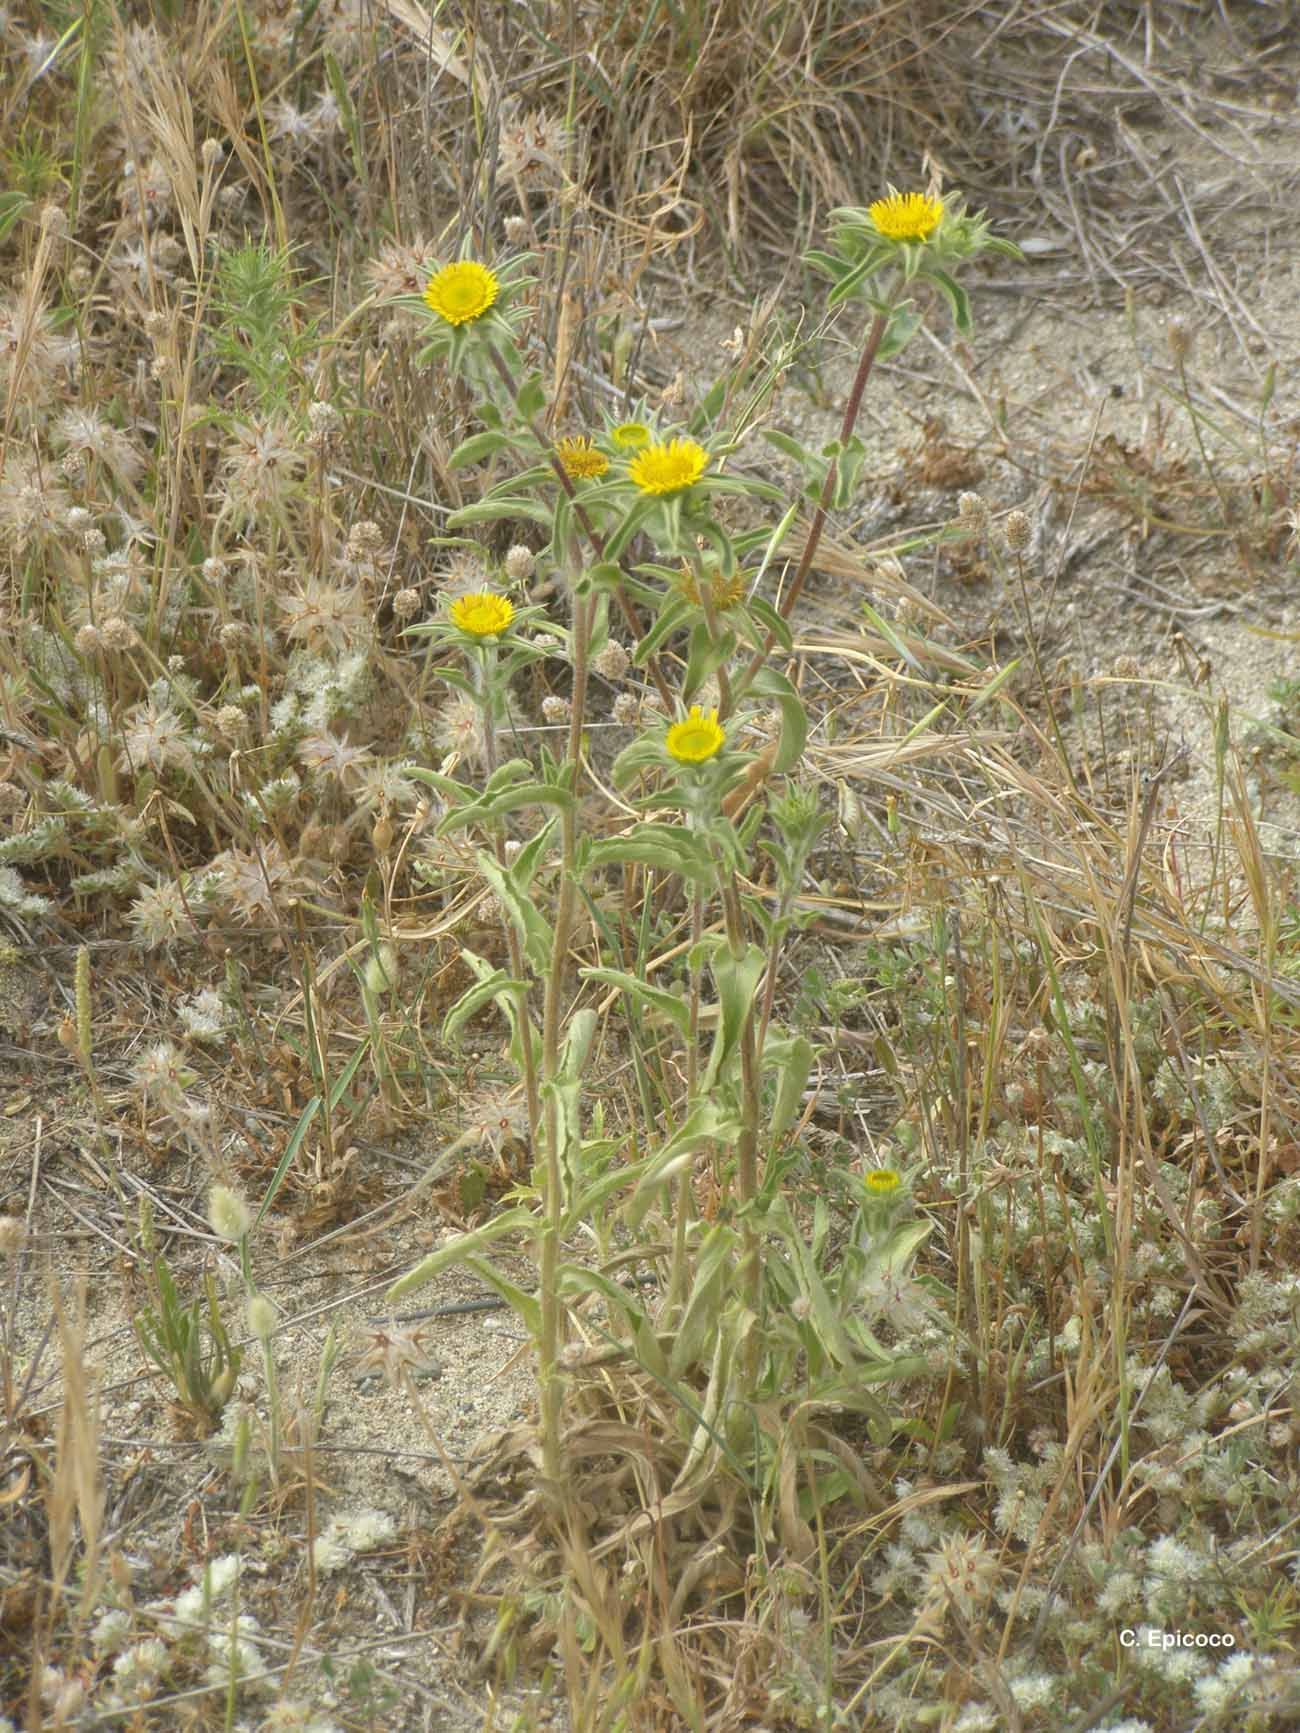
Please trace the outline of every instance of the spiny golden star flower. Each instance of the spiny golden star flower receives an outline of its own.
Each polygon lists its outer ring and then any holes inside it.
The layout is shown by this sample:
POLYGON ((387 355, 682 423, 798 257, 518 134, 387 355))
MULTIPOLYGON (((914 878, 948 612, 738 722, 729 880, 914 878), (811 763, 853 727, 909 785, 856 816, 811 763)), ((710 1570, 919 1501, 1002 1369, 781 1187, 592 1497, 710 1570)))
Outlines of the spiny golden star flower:
POLYGON ((452 623, 470 636, 482 639, 499 635, 508 629, 514 617, 515 610, 508 598, 491 592, 477 592, 464 595, 452 603, 449 612, 452 623))
POLYGON ((870 1170, 864 1175, 863 1183, 867 1192, 874 1197, 888 1197, 898 1191, 902 1184, 902 1177, 896 1169, 883 1167, 870 1170))
POLYGON ((726 736, 718 722, 716 709, 711 710, 706 717, 698 705, 692 706, 688 718, 669 727, 666 738, 666 749, 672 758, 682 764, 701 764, 715 756, 725 744, 726 736))
POLYGON ((699 479, 710 460, 709 453, 691 439, 674 439, 667 443, 657 442, 644 446, 632 460, 628 469, 629 478, 643 494, 661 496, 674 494, 690 486, 699 479))
POLYGON ((609 462, 605 455, 595 448, 589 436, 573 436, 559 440, 556 445, 556 454, 567 475, 572 479, 593 479, 605 474, 609 467, 609 462))
POLYGON ((901 193, 892 190, 889 195, 870 204, 869 214, 878 232, 891 240, 924 242, 941 223, 944 213, 942 201, 923 193, 901 193))
MULTIPOLYGON (((738 571, 727 577, 717 567, 708 567, 707 572, 707 592, 709 601, 716 611, 724 612, 737 604, 743 596, 743 583, 738 571)), ((682 596, 694 606, 702 606, 700 585, 697 577, 688 564, 683 564, 677 582, 677 587, 682 596)))
POLYGON ((618 424, 609 430, 609 436, 613 444, 620 450, 637 450, 649 443, 651 439, 651 429, 644 423, 631 421, 618 424))
POLYGON ((476 261, 462 260, 443 267, 429 280, 424 292, 424 300, 431 310, 453 327, 477 320, 497 301, 500 286, 498 278, 491 270, 476 261))

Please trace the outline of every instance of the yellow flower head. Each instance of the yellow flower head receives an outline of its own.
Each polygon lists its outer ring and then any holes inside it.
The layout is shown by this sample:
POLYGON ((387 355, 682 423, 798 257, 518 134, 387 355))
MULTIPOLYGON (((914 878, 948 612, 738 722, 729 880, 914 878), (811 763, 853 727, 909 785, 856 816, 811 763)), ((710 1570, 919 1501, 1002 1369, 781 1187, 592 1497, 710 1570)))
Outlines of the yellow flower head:
POLYGON ((594 446, 590 436, 574 436, 558 440, 556 447, 556 454, 567 475, 573 480, 597 478, 609 470, 609 460, 594 446))
POLYGON ((878 232, 890 240, 924 242, 940 224, 945 212, 942 202, 923 193, 899 193, 895 191, 870 205, 869 214, 878 232))
POLYGON ((477 261, 463 260, 443 267, 429 280, 424 292, 424 300, 431 310, 453 327, 477 320, 496 302, 499 292, 499 280, 493 272, 477 261))
POLYGON ((902 1177, 896 1169, 886 1167, 869 1170, 864 1176, 863 1184, 869 1195, 879 1198, 890 1197, 898 1191, 902 1184, 902 1177))
MULTIPOLYGON (((714 565, 706 568, 707 580, 705 592, 715 610, 723 612, 739 603, 743 595, 743 584, 739 571, 727 577, 714 565)), ((699 581, 689 565, 683 563, 677 582, 678 592, 694 606, 703 606, 699 581)))
POLYGON ((694 441, 687 439, 674 439, 667 443, 656 442, 644 446, 629 465, 629 478, 643 494, 660 496, 674 494, 690 486, 699 479, 710 460, 709 454, 694 441))
POLYGON ((513 605, 508 598, 491 592, 478 592, 463 595, 452 603, 449 612, 452 623, 462 631, 475 638, 484 639, 497 636, 507 630, 513 620, 515 611, 513 605))
POLYGON ((634 421, 619 423, 609 430, 609 436, 613 444, 620 450, 638 450, 651 440, 651 430, 646 424, 634 421))
POLYGON ((702 764, 716 755, 725 744, 726 736, 717 719, 717 709, 712 709, 706 717, 699 706, 692 706, 688 718, 672 725, 667 732, 666 749, 671 757, 681 764, 702 764))

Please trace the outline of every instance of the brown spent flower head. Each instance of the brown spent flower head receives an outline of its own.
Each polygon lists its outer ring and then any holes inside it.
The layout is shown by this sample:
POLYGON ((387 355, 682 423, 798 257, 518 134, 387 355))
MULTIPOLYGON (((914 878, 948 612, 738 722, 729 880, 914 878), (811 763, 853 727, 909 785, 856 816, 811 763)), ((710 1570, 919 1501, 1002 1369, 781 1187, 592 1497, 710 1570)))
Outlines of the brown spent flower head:
MULTIPOLYGON (((744 595, 743 582, 738 571, 726 577, 719 568, 711 566, 707 568, 708 592, 708 601, 715 611, 724 612, 738 604, 744 595)), ((696 574, 688 564, 683 563, 677 583, 681 595, 689 602, 696 606, 703 606, 699 582, 696 574)))
POLYGON ((1166 334, 1169 351, 1176 366, 1184 366, 1191 355, 1194 345, 1194 331, 1183 319, 1175 318, 1168 323, 1166 334))

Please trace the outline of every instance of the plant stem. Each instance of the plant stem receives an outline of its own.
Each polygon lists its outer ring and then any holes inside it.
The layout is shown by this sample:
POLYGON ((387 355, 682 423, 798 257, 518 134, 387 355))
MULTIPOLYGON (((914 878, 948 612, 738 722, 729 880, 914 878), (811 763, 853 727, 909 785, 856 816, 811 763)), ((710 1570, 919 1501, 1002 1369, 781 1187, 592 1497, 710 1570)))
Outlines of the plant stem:
POLYGON ((589 648, 595 605, 595 597, 575 598, 573 633, 573 684, 568 753, 570 804, 562 809, 560 874, 550 967, 545 985, 542 1039, 542 1065, 546 1183, 539 1263, 539 1298, 541 1313, 541 1338, 539 1358, 539 1390, 544 1478, 550 1495, 555 1497, 562 1483, 560 1429, 562 1389, 557 1370, 562 1330, 558 1275, 565 1182, 560 1161, 560 1111, 557 1084, 563 1023, 563 980, 577 899, 574 869, 578 829, 577 801, 582 758, 582 731, 585 712, 589 648))
MULTIPOLYGON (((781 619, 788 619, 797 603, 812 566, 835 494, 838 476, 838 456, 830 461, 819 500, 794 579, 780 607, 781 619)), ((877 312, 869 331, 845 408, 839 438, 841 447, 851 438, 859 415, 866 387, 889 322, 895 296, 891 295, 890 301, 885 309, 877 312)), ((762 648, 756 652, 738 681, 739 694, 746 692, 777 642, 775 635, 770 631, 762 648)), ((725 712, 720 708, 720 719, 725 719, 725 712)))
MULTIPOLYGON (((530 1137, 536 1142, 541 1124, 541 1113, 537 1071, 525 988, 519 995, 516 1012, 528 1110, 530 1137)), ((481 682, 479 694, 484 732, 484 759, 486 776, 489 780, 498 767, 495 706, 495 645, 485 649, 485 660, 477 667, 477 678, 481 682)), ((507 919, 504 924, 511 972, 515 980, 525 980, 522 946, 513 922, 507 919)), ((504 831, 499 822, 492 826, 490 838, 495 859, 503 872, 508 869, 504 831)))

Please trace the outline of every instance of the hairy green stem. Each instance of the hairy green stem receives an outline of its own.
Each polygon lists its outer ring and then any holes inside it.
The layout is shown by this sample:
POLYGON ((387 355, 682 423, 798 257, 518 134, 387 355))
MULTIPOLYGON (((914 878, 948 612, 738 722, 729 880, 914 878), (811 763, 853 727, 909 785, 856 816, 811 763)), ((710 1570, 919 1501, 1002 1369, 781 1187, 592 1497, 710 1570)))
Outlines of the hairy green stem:
MULTIPOLYGON (((780 606, 781 619, 788 619, 798 601, 812 566, 835 494, 839 470, 838 458, 831 458, 819 500, 794 579, 780 606)), ((882 341, 886 334, 897 290, 886 307, 877 313, 870 328, 845 408, 839 437, 841 447, 852 437, 868 382, 882 341)), ((738 682, 738 696, 747 691, 776 644, 776 635, 770 631, 762 648, 756 652, 738 682)), ((720 710, 720 719, 726 715, 720 710)))
MULTIPOLYGON (((517 1000, 517 1016, 531 1139, 536 1140, 541 1126, 540 1095, 525 986, 517 1000)), ((485 661, 476 668, 484 733, 484 760, 486 776, 489 780, 498 767, 494 683, 496 649, 494 644, 485 650, 485 661)), ((504 923, 511 974, 515 980, 525 981, 522 945, 513 922, 507 919, 504 923)), ((490 840, 497 863, 504 873, 508 865, 503 827, 498 822, 492 826, 490 840)))
POLYGON ((570 803, 562 809, 560 877, 550 967, 545 985, 542 1040, 542 1076, 545 1093, 544 1120, 546 1184, 539 1264, 539 1297, 541 1312, 539 1387, 544 1478, 550 1495, 555 1497, 562 1482, 560 1427, 562 1396, 558 1367, 563 1322, 557 1285, 565 1183, 560 1160, 560 1114, 557 1087, 564 1016, 563 979, 577 902, 574 868, 578 835, 577 800, 582 757, 582 736, 588 676, 588 656, 595 606, 594 597, 575 599, 573 631, 573 683, 568 751, 570 803))

